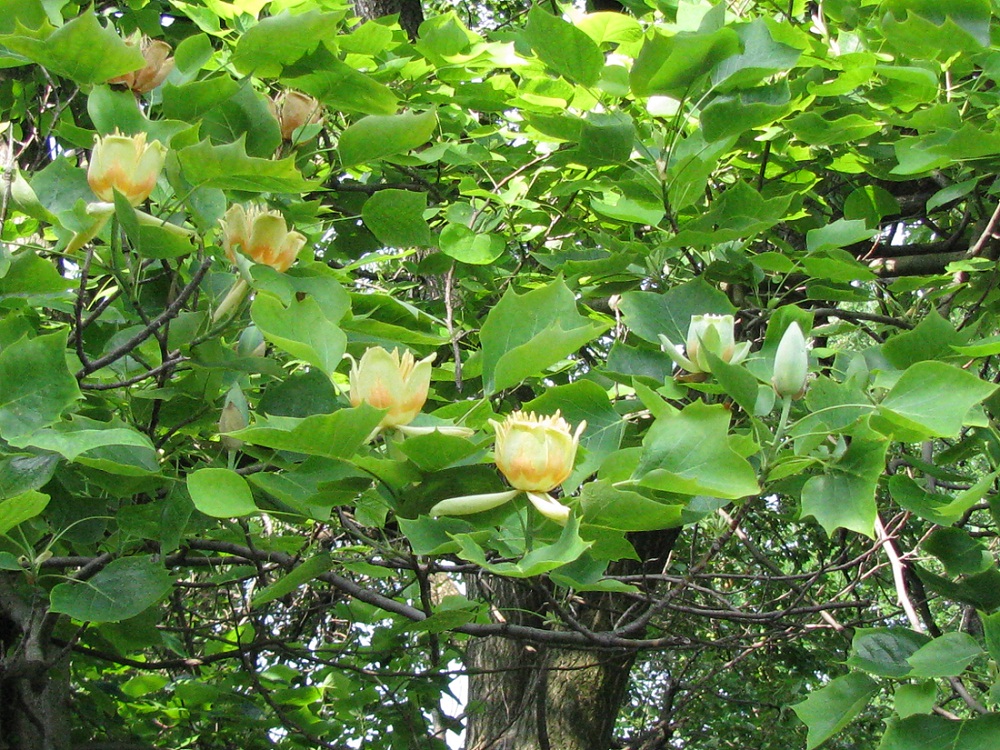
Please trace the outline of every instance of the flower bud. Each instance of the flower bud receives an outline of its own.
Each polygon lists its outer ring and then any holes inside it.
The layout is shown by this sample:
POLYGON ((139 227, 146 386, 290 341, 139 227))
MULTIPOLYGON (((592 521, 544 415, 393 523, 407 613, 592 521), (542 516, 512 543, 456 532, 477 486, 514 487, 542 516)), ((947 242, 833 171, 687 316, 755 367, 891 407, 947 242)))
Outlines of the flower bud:
POLYGON ((136 206, 148 198, 154 187, 165 160, 167 150, 160 142, 155 140, 147 144, 145 132, 134 136, 125 136, 116 130, 114 134, 96 138, 87 174, 88 183, 96 195, 103 201, 113 202, 115 189, 124 196, 132 206, 136 206))
POLYGON ((228 257, 235 265, 237 252, 260 264, 267 265, 283 273, 292 265, 306 241, 306 237, 295 231, 289 231, 284 218, 280 213, 252 205, 246 210, 241 204, 233 204, 221 221, 223 234, 222 245, 228 257))
POLYGON ((353 360, 349 377, 351 405, 357 407, 363 402, 379 409, 389 409, 380 422, 379 428, 396 427, 410 423, 421 410, 427 398, 434 354, 417 362, 408 350, 401 355, 395 347, 391 353, 381 347, 369 347, 358 362, 353 360))
POLYGON ((797 399, 803 395, 806 389, 808 373, 808 352, 805 339, 798 323, 793 321, 786 329, 779 343, 775 357, 772 384, 775 392, 779 397, 797 399))
POLYGON ((665 336, 659 335, 665 351, 675 363, 691 374, 711 373, 711 366, 707 355, 708 351, 725 362, 736 365, 742 362, 747 356, 750 346, 748 341, 736 345, 734 331, 734 316, 706 314, 692 316, 684 348, 674 345, 665 336))
POLYGON ((233 432, 243 429, 247 426, 247 419, 239 407, 231 400, 227 399, 222 411, 218 424, 218 428, 220 435, 220 440, 224 448, 231 451, 237 450, 243 445, 243 441, 236 438, 229 437, 226 433, 233 432))
POLYGON ((126 45, 132 47, 138 46, 146 62, 145 67, 111 79, 107 83, 114 84, 121 83, 137 94, 144 94, 151 91, 161 84, 173 69, 176 61, 170 56, 171 46, 162 40, 153 40, 137 32, 125 40, 126 45))
POLYGON ((288 90, 278 95, 271 103, 270 107, 279 124, 282 139, 286 141, 292 141, 295 130, 305 125, 321 122, 322 117, 321 104, 314 98, 299 92, 288 90))
POLYGON ((565 481, 572 472, 581 433, 586 426, 586 422, 581 422, 574 433, 558 411, 553 416, 539 417, 532 413, 518 411, 511 414, 501 423, 490 420, 496 432, 495 455, 496 464, 513 488, 530 492, 547 493, 565 481))

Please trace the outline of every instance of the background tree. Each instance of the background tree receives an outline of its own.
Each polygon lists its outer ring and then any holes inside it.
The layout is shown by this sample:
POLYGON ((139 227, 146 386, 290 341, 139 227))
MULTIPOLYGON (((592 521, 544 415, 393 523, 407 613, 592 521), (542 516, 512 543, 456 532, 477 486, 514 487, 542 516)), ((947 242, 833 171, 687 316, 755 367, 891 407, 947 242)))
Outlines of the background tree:
POLYGON ((781 3, 628 0, 625 12, 592 12, 552 3, 427 7, 422 24, 346 1, 81 4, 16 0, 0 16, 3 193, 0 289, 0 748, 444 748, 464 729, 468 748, 877 747, 884 750, 995 746, 1000 623, 996 560, 997 254, 995 9, 989 0, 781 3))

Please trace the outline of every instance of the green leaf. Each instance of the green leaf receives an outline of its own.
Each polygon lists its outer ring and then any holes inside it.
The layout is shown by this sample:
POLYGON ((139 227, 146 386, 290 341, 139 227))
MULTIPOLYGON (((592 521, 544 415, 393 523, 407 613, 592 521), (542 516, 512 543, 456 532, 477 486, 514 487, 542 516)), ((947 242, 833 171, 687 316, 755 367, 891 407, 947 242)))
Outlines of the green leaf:
POLYGON ((278 510, 325 522, 329 520, 332 508, 347 504, 356 504, 359 495, 371 486, 372 477, 343 460, 312 456, 289 470, 279 472, 260 472, 250 475, 249 482, 270 495, 274 500, 278 510))
POLYGON ((203 468, 187 474, 187 488, 194 506, 206 515, 218 518, 227 518, 245 516, 255 513, 259 510, 254 502, 251 489, 243 477, 230 469, 218 468, 203 468))
POLYGON ((410 151, 423 145, 432 138, 437 127, 437 116, 433 110, 420 113, 407 112, 397 115, 373 115, 365 117, 348 127, 342 134, 338 145, 343 167, 371 162, 385 157, 410 151))
POLYGON ((0 500, 23 494, 31 490, 37 490, 44 486, 52 477, 60 461, 59 457, 53 454, 32 455, 18 454, 0 459, 0 500))
POLYGON ((82 397, 75 378, 69 371, 66 361, 67 330, 58 333, 32 338, 23 338, 0 350, 0 435, 9 441, 24 437, 59 420, 61 413, 82 397))
POLYGON ((173 582, 172 576, 153 556, 145 555, 119 558, 111 562, 92 578, 84 581, 71 581, 57 584, 50 593, 50 611, 61 613, 83 622, 118 622, 137 616, 169 593, 173 582))
POLYGON ((248 30, 240 37, 232 58, 232 63, 240 73, 266 78, 278 77, 284 68, 315 49, 321 43, 334 47, 341 23, 346 14, 342 11, 327 13, 311 10, 304 13, 293 15, 287 11, 265 19, 248 30))
POLYGON ((993 565, 993 556, 984 546, 963 529, 951 527, 936 528, 922 543, 921 547, 923 551, 936 557, 942 562, 948 575, 976 574, 982 572, 993 565))
POLYGON ((330 377, 341 362, 347 346, 347 337, 338 325, 331 322, 315 298, 310 296, 300 300, 294 298, 286 308, 275 295, 261 294, 255 298, 251 308, 251 318, 267 339, 288 353, 313 365, 330 377))
POLYGON ((502 237, 496 234, 477 232, 461 224, 449 224, 443 228, 439 237, 439 245, 442 252, 460 262, 475 265, 489 265, 498 259, 506 251, 506 243, 502 237))
POLYGON ((984 638, 990 658, 996 662, 1000 663, 1000 611, 989 615, 981 611, 979 614, 980 620, 983 626, 984 638))
POLYGON ((964 337, 957 332, 953 325, 932 308, 914 329, 897 334, 885 342, 881 348, 883 354, 894 367, 902 370, 921 361, 952 358, 956 351, 971 356, 982 356, 963 349, 975 347, 967 347, 955 346, 964 342, 964 337))
POLYGON ((830 536, 838 528, 849 529, 873 538, 876 512, 875 493, 878 481, 884 470, 885 453, 888 445, 887 441, 854 436, 845 454, 835 463, 830 464, 822 475, 810 477, 803 487, 801 494, 801 515, 814 517, 830 536))
POLYGON ((755 473, 750 464, 731 447, 728 433, 731 415, 723 405, 707 405, 701 402, 696 402, 685 407, 682 411, 659 416, 644 437, 641 458, 633 476, 641 486, 687 495, 707 495, 727 499, 736 499, 757 494, 760 490, 755 473))
POLYGON ((743 51, 725 59, 714 67, 711 74, 712 83, 717 90, 726 91, 736 88, 745 88, 756 85, 765 79, 777 73, 789 70, 796 65, 801 54, 799 50, 774 40, 766 22, 762 19, 757 19, 749 23, 740 25, 735 29, 742 43, 743 51))
POLYGON ((935 715, 926 715, 914 716, 890 724, 877 750, 995 750, 1000 732, 1000 714, 990 714, 967 720, 956 721, 935 715))
POLYGON ((331 414, 315 415, 301 419, 282 417, 259 418, 254 426, 229 434, 249 443, 266 447, 331 458, 351 458, 380 422, 383 412, 363 404, 357 408, 341 409, 331 414))
POLYGON ((459 556, 474 563, 495 574, 518 578, 527 578, 543 574, 577 559, 594 543, 585 541, 579 536, 579 519, 574 515, 570 515, 569 519, 556 542, 538 547, 528 552, 522 559, 515 563, 506 562, 494 564, 487 561, 484 551, 470 534, 457 534, 452 536, 460 545, 459 556))
POLYGON ((716 141, 773 123, 791 111, 791 94, 787 81, 780 81, 773 84, 719 96, 713 99, 700 113, 705 137, 707 141, 716 141))
POLYGON ((961 674, 972 661, 984 653, 982 649, 972 636, 964 632, 954 631, 943 634, 925 645, 907 659, 912 668, 910 676, 922 678, 951 677, 961 674))
POLYGON ((397 112, 399 101, 393 90, 336 58, 332 58, 325 62, 322 69, 314 70, 306 75, 284 78, 283 81, 292 88, 306 93, 314 97, 327 107, 337 111, 356 112, 373 115, 392 115, 397 112))
POLYGON ((293 157, 277 160, 252 157, 247 155, 244 139, 236 142, 215 147, 207 140, 180 150, 176 155, 187 181, 194 187, 211 187, 255 193, 267 192, 300 194, 308 192, 316 187, 303 178, 295 166, 293 157))
POLYGON ((889 421, 906 429, 932 437, 956 437, 961 429, 966 415, 973 406, 991 395, 997 388, 996 384, 987 383, 965 370, 937 361, 917 362, 908 368, 883 400, 878 413, 889 421))
POLYGON ((0 274, 0 302, 7 302, 20 299, 28 301, 31 305, 48 306, 58 299, 65 299, 67 290, 73 286, 72 282, 60 275, 53 264, 43 259, 30 249, 24 249, 12 257, 6 274, 0 274))
POLYGON ((116 420, 106 423, 73 414, 71 419, 58 423, 51 428, 43 429, 18 442, 19 446, 30 446, 58 453, 69 460, 113 473, 130 476, 142 476, 159 473, 158 455, 153 444, 147 436, 116 420))
POLYGON ((446 435, 439 432, 434 432, 427 435, 408 437, 398 445, 400 451, 424 472, 435 472, 456 464, 482 451, 483 447, 463 437, 446 435))
POLYGON ((523 36, 535 53, 549 68, 570 80, 586 86, 596 86, 604 65, 604 56, 595 42, 583 31, 536 5, 529 12, 523 36))
POLYGON ((11 34, 0 35, 0 45, 27 58, 59 76, 65 77, 83 85, 103 83, 109 79, 143 67, 145 61, 138 48, 127 46, 110 25, 106 28, 99 23, 93 9, 89 8, 80 15, 49 34, 45 26, 33 32, 21 27, 11 34))
POLYGON ((642 97, 658 94, 670 95, 679 98, 684 95, 689 86, 723 60, 740 53, 740 37, 730 28, 722 28, 710 33, 680 33, 672 36, 656 33, 646 39, 630 72, 630 85, 636 95, 642 97))
POLYGON ((917 714, 928 714, 932 711, 936 701, 937 692, 935 683, 932 679, 914 684, 902 684, 897 686, 894 693, 894 708, 897 715, 902 718, 917 714))
POLYGON ((681 525, 681 518, 684 504, 669 504, 648 498, 636 492, 617 488, 610 482, 604 480, 587 482, 581 490, 580 498, 582 517, 584 523, 596 526, 624 531, 650 531, 671 528, 681 525))
POLYGON ((50 499, 48 495, 32 490, 30 490, 22 494, 0 501, 0 535, 5 535, 12 529, 22 523, 41 514, 47 506, 50 499))
POLYGON ((256 594, 251 601, 251 607, 258 607, 293 592, 304 584, 329 571, 333 566, 334 562, 332 556, 328 553, 320 553, 299 564, 288 573, 275 581, 256 594))
MULTIPOLYGON (((622 164, 629 161, 635 139, 635 128, 632 119, 626 114, 621 112, 609 113, 596 113, 590 112, 582 121, 579 138, 580 142, 579 148, 574 151, 574 160, 591 167, 622 164)), ((649 223, 658 224, 658 219, 649 223)))
POLYGON ((847 665, 881 677, 900 678, 907 676, 912 668, 907 659, 932 640, 927 636, 904 627, 870 629, 858 628, 855 632, 847 665))
POLYGON ((501 299, 489 312, 480 332, 484 386, 487 393, 493 393, 520 383, 525 377, 543 374, 545 369, 557 363, 606 330, 606 326, 591 321, 577 312, 575 297, 562 280, 558 279, 552 283, 521 295, 508 288, 501 299))
POLYGON ((628 292, 622 295, 620 306, 626 324, 635 335, 658 346, 662 343, 658 335, 663 334, 671 341, 679 344, 685 341, 692 316, 699 314, 733 314, 735 309, 725 294, 710 286, 701 277, 672 288, 664 294, 649 292, 628 292))
POLYGON ((864 221, 840 219, 824 227, 810 230, 806 234, 807 249, 811 254, 844 247, 870 239, 878 232, 874 229, 869 229, 864 221))
POLYGON ((867 704, 878 691, 878 684, 866 675, 851 673, 834 680, 819 690, 812 692, 806 700, 792 707, 796 714, 808 727, 806 749, 812 750, 844 728, 867 704))
POLYGON ((364 223, 380 242, 390 248, 425 247, 434 244, 428 224, 423 215, 427 208, 427 193, 396 189, 385 189, 377 192, 364 203, 361 214, 364 223))

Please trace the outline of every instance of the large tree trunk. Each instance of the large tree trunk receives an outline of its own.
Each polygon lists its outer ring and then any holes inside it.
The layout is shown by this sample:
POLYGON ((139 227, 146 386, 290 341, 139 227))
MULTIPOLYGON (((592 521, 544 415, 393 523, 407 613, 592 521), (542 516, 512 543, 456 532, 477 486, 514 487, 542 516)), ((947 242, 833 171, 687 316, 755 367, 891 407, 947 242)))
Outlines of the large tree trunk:
MULTIPOLYGON (((466 750, 609 750, 612 746, 614 729, 619 712, 626 698, 635 652, 544 648, 501 637, 470 641, 466 662, 472 673, 469 681, 466 750)), ((470 592, 490 603, 495 619, 542 628, 548 601, 543 591, 522 580, 491 578, 468 581, 470 592)), ((613 564, 609 572, 621 574, 659 571, 676 544, 681 528, 633 534, 630 538, 641 561, 623 560, 613 564)), ((609 593, 576 595, 576 620, 593 632, 613 629, 616 619, 634 602, 619 595, 609 593)))
POLYGON ((358 16, 366 20, 373 20, 381 17, 398 14, 400 25, 412 39, 416 38, 418 29, 424 18, 421 0, 353 0, 354 9, 358 16))
POLYGON ((0 573, 0 750, 68 750, 70 745, 69 700, 69 676, 68 661, 49 641, 45 608, 32 606, 24 595, 16 589, 10 575, 0 573))
MULTIPOLYGON (((571 650, 539 647, 500 637, 473 641, 468 647, 467 662, 474 675, 470 676, 466 750, 609 750, 619 709, 625 697, 633 655, 619 652, 571 650)), ((492 581, 494 588, 489 594, 494 611, 509 622, 540 627, 544 604, 535 591, 515 581, 492 581)), ((607 601, 588 601, 584 622, 589 628, 602 629, 608 616, 607 601)))

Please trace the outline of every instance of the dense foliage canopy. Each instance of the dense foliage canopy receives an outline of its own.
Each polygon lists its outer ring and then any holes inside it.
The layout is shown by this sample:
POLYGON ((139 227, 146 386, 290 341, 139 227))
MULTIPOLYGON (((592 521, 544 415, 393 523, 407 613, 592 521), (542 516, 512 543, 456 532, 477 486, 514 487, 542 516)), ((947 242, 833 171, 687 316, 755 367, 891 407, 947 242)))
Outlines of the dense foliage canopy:
POLYGON ((992 0, 722 0, 628 0, 615 12, 553 2, 429 3, 413 38, 393 18, 363 19, 347 0, 127 0, 3 0, 0 20, 0 748, 446 748, 466 728, 469 748, 851 748, 992 750, 1000 745, 1000 572, 996 565, 1000 463, 1000 224, 1000 4, 992 0))

